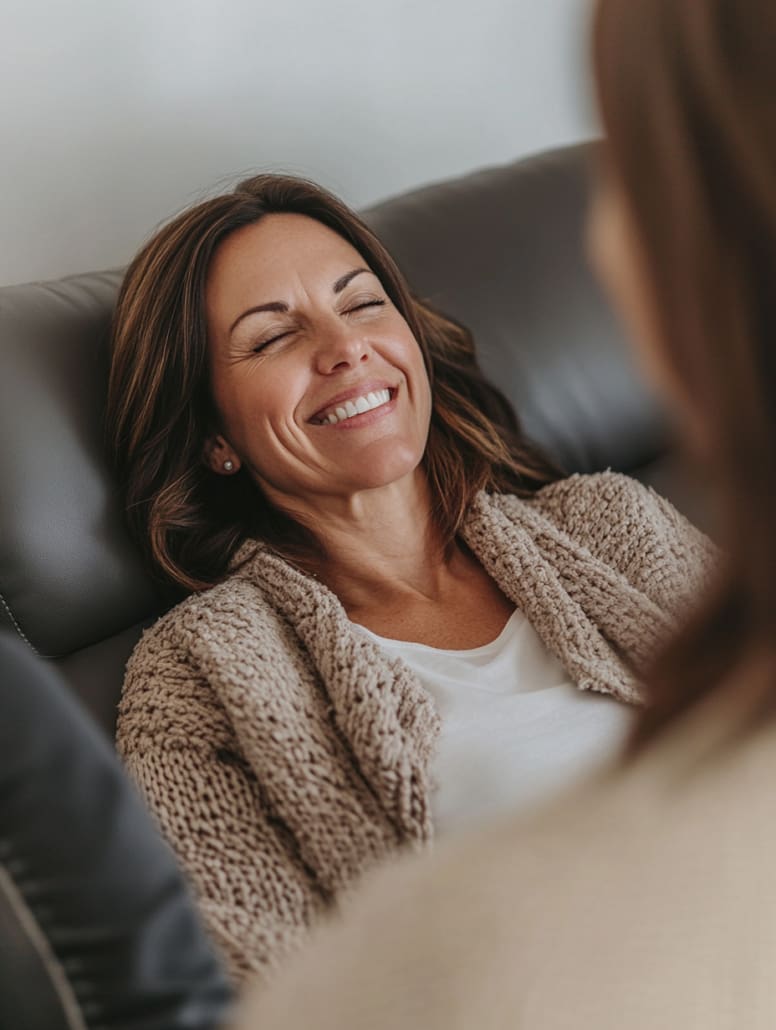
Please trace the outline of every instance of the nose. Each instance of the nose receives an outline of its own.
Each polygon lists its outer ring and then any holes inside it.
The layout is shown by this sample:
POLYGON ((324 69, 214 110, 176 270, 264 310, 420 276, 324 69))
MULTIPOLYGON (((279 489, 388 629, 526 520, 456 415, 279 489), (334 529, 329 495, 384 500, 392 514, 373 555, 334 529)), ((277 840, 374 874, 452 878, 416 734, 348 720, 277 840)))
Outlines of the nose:
POLYGON ((369 346, 362 334, 356 329, 348 326, 338 319, 334 319, 324 327, 321 327, 317 336, 315 355, 316 370, 321 374, 328 375, 339 370, 346 370, 368 360, 369 346))

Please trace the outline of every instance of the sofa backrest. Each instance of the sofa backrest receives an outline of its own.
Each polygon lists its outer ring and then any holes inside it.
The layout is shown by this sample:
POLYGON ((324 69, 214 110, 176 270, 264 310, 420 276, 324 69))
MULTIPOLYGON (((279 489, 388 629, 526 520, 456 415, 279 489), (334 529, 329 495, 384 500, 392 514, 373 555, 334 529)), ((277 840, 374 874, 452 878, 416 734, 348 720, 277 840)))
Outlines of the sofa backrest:
POLYGON ((509 396, 526 431, 569 471, 589 472, 607 467, 633 470, 664 452, 667 445, 664 419, 657 403, 636 374, 621 331, 590 272, 585 255, 585 226, 591 186, 592 146, 583 144, 550 152, 407 193, 369 210, 366 215, 420 295, 473 330, 485 374, 509 396))
MULTIPOLYGON (((590 149, 583 144, 407 193, 364 212, 397 260, 417 293, 473 329, 485 371, 513 401, 527 431, 570 472, 613 467, 633 472, 662 460, 667 448, 663 417, 635 373, 620 333, 586 267, 583 243, 590 149)), ((108 366, 108 330, 122 272, 107 271, 0 290, 0 617, 41 654, 52 657, 101 723, 111 730, 125 662, 143 624, 158 612, 160 601, 126 533, 103 445, 102 419, 108 366)))

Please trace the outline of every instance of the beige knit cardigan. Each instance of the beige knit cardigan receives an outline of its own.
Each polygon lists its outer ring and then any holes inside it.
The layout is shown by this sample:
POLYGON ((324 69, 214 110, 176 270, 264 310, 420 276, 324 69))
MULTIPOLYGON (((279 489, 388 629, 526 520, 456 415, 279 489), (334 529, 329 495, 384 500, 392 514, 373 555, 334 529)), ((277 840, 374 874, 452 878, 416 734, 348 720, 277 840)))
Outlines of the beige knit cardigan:
MULTIPOLYGON (((268 973, 303 940, 314 918, 371 866, 403 846, 422 848, 432 840, 430 763, 440 723, 430 696, 402 661, 390 658, 351 624, 341 602, 326 588, 259 544, 252 557, 222 583, 181 603, 144 634, 128 665, 118 724, 118 749, 190 879, 210 929, 237 982, 254 972, 268 973)), ((461 535, 483 566, 527 618, 579 687, 608 693, 629 703, 639 698, 634 674, 700 589, 713 561, 709 541, 655 493, 623 475, 570 476, 528 499, 480 493, 472 507, 461 535)))

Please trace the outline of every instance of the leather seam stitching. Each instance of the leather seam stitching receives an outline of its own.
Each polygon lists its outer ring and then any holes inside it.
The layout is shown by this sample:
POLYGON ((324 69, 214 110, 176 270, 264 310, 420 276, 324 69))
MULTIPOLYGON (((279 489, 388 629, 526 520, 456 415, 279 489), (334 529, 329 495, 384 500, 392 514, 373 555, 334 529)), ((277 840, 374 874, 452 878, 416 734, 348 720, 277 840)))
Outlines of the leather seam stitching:
POLYGON ((19 624, 6 600, 0 591, 0 603, 7 614, 13 626, 19 635, 31 649, 35 654, 39 653, 26 635, 19 624))
POLYGON ((74 991, 43 930, 4 865, 0 865, 0 885, 20 923, 49 976, 52 985, 61 1003, 63 1013, 71 1030, 88 1030, 74 991))

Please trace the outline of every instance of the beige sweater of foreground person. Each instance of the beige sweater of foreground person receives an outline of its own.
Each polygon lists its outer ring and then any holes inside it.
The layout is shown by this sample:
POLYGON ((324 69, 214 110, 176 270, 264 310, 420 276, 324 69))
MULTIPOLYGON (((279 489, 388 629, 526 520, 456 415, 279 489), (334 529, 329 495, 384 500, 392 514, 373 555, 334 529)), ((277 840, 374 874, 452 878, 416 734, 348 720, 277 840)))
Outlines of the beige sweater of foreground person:
MULTIPOLYGON (((422 849, 432 840, 430 763, 439 723, 432 700, 409 669, 355 629, 334 593, 259 544, 252 555, 222 584, 185 600, 146 632, 130 660, 119 715, 117 747, 192 883, 206 921, 236 980, 254 972, 269 972, 305 938, 313 921, 369 868, 402 847, 422 849)), ((487 571, 528 619, 580 688, 607 692, 625 701, 638 700, 635 672, 697 595, 713 561, 710 543, 658 495, 623 475, 570 476, 527 499, 479 494, 461 535, 487 571)))
POLYGON ((776 727, 771 700, 765 719, 746 695, 751 687, 745 678, 692 713, 632 763, 612 769, 532 816, 440 844, 433 854, 390 863, 370 876, 330 925, 316 929, 303 953, 292 957, 273 983, 248 993, 233 1030, 577 1030, 772 1030, 776 1025, 776 727))

